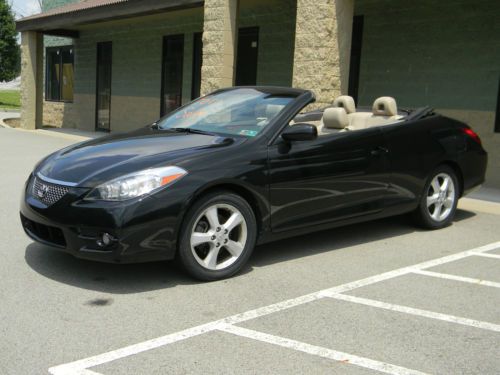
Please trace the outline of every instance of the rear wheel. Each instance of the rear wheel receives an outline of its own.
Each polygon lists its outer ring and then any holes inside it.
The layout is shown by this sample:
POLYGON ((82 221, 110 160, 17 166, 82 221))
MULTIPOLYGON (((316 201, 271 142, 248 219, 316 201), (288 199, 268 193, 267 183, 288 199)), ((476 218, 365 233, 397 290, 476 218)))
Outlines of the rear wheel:
POLYGON ((449 225, 453 219, 455 214, 459 196, 459 187, 457 177, 453 169, 444 165, 437 168, 430 176, 428 180, 418 208, 414 213, 417 223, 426 228, 431 229, 438 229, 449 225))
POLYGON ((234 193, 221 191, 212 193, 202 198, 189 210, 181 236, 179 246, 179 258, 184 268, 195 278, 208 281, 221 279, 229 277, 239 271, 249 258, 255 245, 256 233, 256 225, 255 216, 249 204, 242 198, 234 193))

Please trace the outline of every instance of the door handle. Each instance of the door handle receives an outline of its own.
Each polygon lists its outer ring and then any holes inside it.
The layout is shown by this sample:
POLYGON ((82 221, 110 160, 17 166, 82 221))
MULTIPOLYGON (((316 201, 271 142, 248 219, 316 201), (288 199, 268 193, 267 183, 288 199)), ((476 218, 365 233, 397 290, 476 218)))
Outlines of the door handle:
POLYGON ((389 153, 389 151, 387 148, 380 146, 377 147, 371 150, 371 155, 374 156, 381 156, 385 154, 389 153))

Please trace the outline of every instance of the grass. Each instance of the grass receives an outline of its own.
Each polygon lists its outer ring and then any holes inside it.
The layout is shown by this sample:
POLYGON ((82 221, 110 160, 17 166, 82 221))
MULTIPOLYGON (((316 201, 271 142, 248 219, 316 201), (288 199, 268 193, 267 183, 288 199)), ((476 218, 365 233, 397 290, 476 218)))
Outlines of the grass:
POLYGON ((0 109, 20 109, 20 91, 18 90, 0 90, 0 109))

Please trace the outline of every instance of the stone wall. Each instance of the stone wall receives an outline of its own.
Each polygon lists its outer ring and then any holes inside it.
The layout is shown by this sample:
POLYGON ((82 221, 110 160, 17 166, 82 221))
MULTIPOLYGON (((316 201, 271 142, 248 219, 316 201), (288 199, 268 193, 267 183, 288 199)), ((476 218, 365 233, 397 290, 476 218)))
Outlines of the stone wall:
POLYGON ((232 86, 235 68, 235 50, 237 34, 238 0, 206 0, 204 6, 203 47, 203 58, 202 71, 201 94, 204 95, 220 88, 232 86))
POLYGON ((350 51, 350 37, 352 29, 352 17, 354 0, 297 0, 296 30, 293 75, 293 86, 305 88, 313 90, 317 97, 316 108, 330 104, 337 96, 346 91, 345 83, 348 77, 349 55, 346 51, 350 51), (344 87, 341 86, 344 80, 344 87))
POLYGON ((20 90, 21 110, 20 114, 21 118, 21 127, 27 129, 35 129, 41 127, 42 123, 43 83, 43 36, 37 32, 31 31, 21 32, 21 81, 20 90))

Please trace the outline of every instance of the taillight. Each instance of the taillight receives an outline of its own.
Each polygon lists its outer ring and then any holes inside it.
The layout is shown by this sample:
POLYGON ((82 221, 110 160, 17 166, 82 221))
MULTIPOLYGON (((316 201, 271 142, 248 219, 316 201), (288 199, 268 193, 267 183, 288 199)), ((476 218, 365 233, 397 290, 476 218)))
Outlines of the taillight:
POLYGON ((480 144, 481 144, 481 140, 478 134, 475 132, 470 128, 462 128, 462 132, 466 135, 472 139, 476 142, 480 144))

